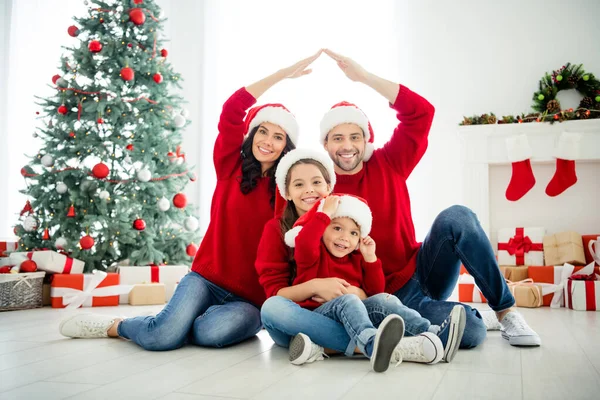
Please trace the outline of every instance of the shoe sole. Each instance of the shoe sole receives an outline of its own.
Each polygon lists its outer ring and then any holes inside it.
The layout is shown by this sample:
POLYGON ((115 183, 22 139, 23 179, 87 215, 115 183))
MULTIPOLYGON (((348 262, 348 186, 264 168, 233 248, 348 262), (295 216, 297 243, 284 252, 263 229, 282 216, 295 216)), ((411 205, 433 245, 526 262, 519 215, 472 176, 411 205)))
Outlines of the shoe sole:
POLYGON ((533 336, 512 337, 508 336, 505 332, 502 332, 502 337, 508 341, 510 345, 520 347, 536 347, 541 346, 541 338, 533 336))
POLYGON ((294 365, 303 365, 310 356, 311 346, 307 346, 307 344, 303 334, 297 334, 291 339, 289 346, 289 361, 294 365))
POLYGON ((466 312, 463 306, 455 306, 451 312, 451 319, 450 323, 448 341, 442 360, 446 362, 451 362, 457 353, 459 347, 463 336, 466 323, 466 312))
POLYGON ((390 315, 384 319, 380 325, 374 340, 373 351, 371 357, 371 367, 376 372, 385 372, 389 367, 391 358, 394 350, 403 337, 404 335, 404 322, 402 318, 396 315, 390 315))
POLYGON ((432 338, 427 335, 421 335, 432 344, 436 352, 433 360, 425 363, 431 365, 439 363, 443 358, 444 354, 444 350, 440 340, 438 339, 436 335, 437 341, 436 343, 432 338))

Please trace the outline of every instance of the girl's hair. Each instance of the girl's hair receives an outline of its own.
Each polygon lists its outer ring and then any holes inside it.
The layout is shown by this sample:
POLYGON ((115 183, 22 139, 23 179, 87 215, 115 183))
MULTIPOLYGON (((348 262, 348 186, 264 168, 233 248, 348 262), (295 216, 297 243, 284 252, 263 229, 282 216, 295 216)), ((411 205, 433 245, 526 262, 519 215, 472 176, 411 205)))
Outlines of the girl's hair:
MULTIPOLYGON (((241 148, 242 166, 241 165, 242 175, 239 179, 241 192, 244 194, 248 194, 257 186, 259 177, 263 176, 261 163, 255 157, 252 151, 252 146, 254 137, 261 126, 259 125, 251 130, 248 136, 244 141, 241 148)), ((271 193, 270 204, 274 209, 275 201, 275 193, 276 189, 275 172, 279 162, 284 155, 295 148, 295 146, 286 134, 286 144, 281 154, 272 167, 265 171, 264 176, 269 177, 269 192, 271 193)))
MULTIPOLYGON (((283 240, 285 233, 291 229, 299 217, 296 207, 292 200, 288 200, 284 210, 280 219, 280 223, 282 239, 283 240)), ((307 164, 316 166, 320 171, 327 184, 331 185, 331 177, 327 169, 319 162, 313 159, 307 159, 301 159, 295 162, 289 169, 285 181, 286 193, 288 189, 291 177, 291 173, 294 167, 301 164, 307 164)), ((290 279, 289 284, 291 285, 296 276, 296 263, 294 257, 294 249, 290 247, 289 252, 290 279)))

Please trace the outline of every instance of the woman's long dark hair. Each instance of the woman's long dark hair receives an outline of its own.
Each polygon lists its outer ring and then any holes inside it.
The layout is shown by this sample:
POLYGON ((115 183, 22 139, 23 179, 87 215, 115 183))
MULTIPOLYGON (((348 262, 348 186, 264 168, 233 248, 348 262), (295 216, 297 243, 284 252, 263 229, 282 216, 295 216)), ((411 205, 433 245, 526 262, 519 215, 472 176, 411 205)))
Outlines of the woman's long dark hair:
POLYGON ((271 193, 270 204, 274 209, 275 201, 275 193, 276 189, 275 172, 281 158, 287 153, 295 148, 295 146, 286 134, 286 144, 281 154, 272 167, 267 170, 263 176, 261 163, 255 157, 252 151, 253 139, 261 125, 252 129, 245 141, 243 143, 241 148, 242 166, 242 176, 239 178, 241 191, 244 195, 250 193, 258 185, 258 179, 264 176, 269 177, 269 192, 271 193))
MULTIPOLYGON (((285 233, 292 229, 294 223, 298 220, 299 216, 294 203, 290 200, 288 200, 284 210, 280 219, 280 223, 282 238, 283 241, 285 233)), ((285 181, 286 192, 289 186, 292 170, 296 165, 303 164, 308 164, 316 166, 320 171, 327 184, 331 186, 331 177, 328 170, 319 162, 313 159, 300 159, 293 164, 289 169, 285 181)), ((292 247, 289 252, 290 279, 289 283, 291 286, 296 276, 296 264, 294 256, 294 250, 292 247)))

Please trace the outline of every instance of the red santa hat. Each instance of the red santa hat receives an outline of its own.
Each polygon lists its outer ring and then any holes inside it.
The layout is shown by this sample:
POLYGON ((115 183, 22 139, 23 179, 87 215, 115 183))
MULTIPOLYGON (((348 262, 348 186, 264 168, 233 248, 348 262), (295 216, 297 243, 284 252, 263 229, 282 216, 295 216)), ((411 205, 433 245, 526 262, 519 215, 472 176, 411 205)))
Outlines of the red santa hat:
POLYGON ((363 111, 354 104, 344 101, 336 104, 323 116, 320 124, 321 142, 324 143, 329 132, 338 125, 346 123, 350 123, 358 125, 362 130, 367 143, 365 148, 364 161, 368 161, 372 155, 374 150, 374 133, 371 125, 367 117, 363 111))
POLYGON ((295 117, 286 107, 281 104, 275 103, 266 104, 252 108, 248 111, 245 122, 246 124, 246 130, 244 140, 247 138, 249 133, 263 122, 268 122, 280 126, 285 132, 293 144, 296 145, 298 140, 299 127, 295 117))
MULTIPOLYGON (((340 196, 340 200, 338 208, 331 219, 346 217, 350 218, 356 222, 360 229, 361 237, 364 238, 370 233, 372 225, 372 213, 365 199, 356 196, 345 194, 331 194, 340 196)), ((307 223, 316 213, 323 211, 324 199, 323 199, 297 220, 293 227, 285 235, 285 243, 290 247, 295 247, 295 240, 298 234, 302 229, 303 225, 307 223)))
POLYGON ((286 178, 291 167, 300 160, 305 159, 311 159, 316 161, 323 165, 328 172, 330 177, 330 190, 333 190, 336 182, 336 177, 333 162, 327 153, 318 150, 303 148, 298 148, 288 152, 279 162, 275 175, 276 183, 280 194, 283 199, 286 199, 287 195, 286 178))

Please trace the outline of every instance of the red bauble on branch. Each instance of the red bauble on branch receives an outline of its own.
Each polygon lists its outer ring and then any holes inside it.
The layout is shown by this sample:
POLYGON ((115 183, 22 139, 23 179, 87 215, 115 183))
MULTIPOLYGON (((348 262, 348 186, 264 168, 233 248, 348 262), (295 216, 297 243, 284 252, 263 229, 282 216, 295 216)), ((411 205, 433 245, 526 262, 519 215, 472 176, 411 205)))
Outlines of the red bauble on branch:
POLYGON ((90 51, 93 53, 97 53, 101 51, 103 46, 102 45, 99 41, 95 40, 93 40, 89 43, 88 47, 89 51, 90 51))
POLYGON ((196 255, 197 251, 197 247, 193 244, 189 244, 186 248, 186 254, 191 257, 193 257, 196 255))
POLYGON ((129 151, 133 151, 134 149, 134 148, 133 144, 128 144, 126 147, 127 150, 129 151))
POLYGON ((145 21, 146 17, 143 10, 138 8, 133 8, 129 13, 129 17, 132 22, 136 25, 142 25, 145 21))
POLYGON ((173 202, 174 206, 181 209, 186 207, 187 203, 187 198, 185 194, 181 193, 177 193, 173 198, 173 202))
POLYGON ((69 133, 69 137, 74 138, 76 137, 76 134, 72 131, 69 133))
POLYGON ((73 37, 74 37, 78 36, 79 32, 79 28, 73 25, 68 27, 68 34, 73 37))
POLYGON ((138 5, 143 3, 143 0, 133 0, 134 4, 138 5))
POLYGON ((161 74, 159 73, 155 73, 153 76, 153 80, 158 84, 160 84, 163 80, 163 78, 161 74))
POLYGON ((61 78, 61 76, 57 74, 55 74, 52 78, 53 85, 54 84, 56 84, 57 80, 61 78))
POLYGON ((80 239, 80 245, 82 249, 86 250, 91 249, 94 245, 95 244, 94 240, 91 236, 87 235, 80 239))
POLYGON ((104 122, 103 118, 99 117, 97 120, 98 125, 99 124, 103 124, 104 122))
POLYGON ((103 179, 107 177, 108 176, 110 171, 109 170, 108 166, 102 163, 98 163, 93 167, 92 172, 93 176, 99 179, 103 179))
POLYGON ((168 55, 168 51, 166 49, 162 49, 161 52, 161 56, 163 57, 167 57, 168 55))
POLYGON ((132 68, 128 67, 125 67, 121 69, 120 74, 123 80, 126 81, 130 81, 134 79, 134 71, 132 68))
POLYGON ((146 227, 146 224, 144 220, 140 218, 137 219, 133 221, 133 228, 139 231, 143 231, 146 227))
POLYGON ((68 111, 68 109, 64 104, 60 106, 59 106, 57 110, 58 113, 62 115, 66 115, 68 111))

